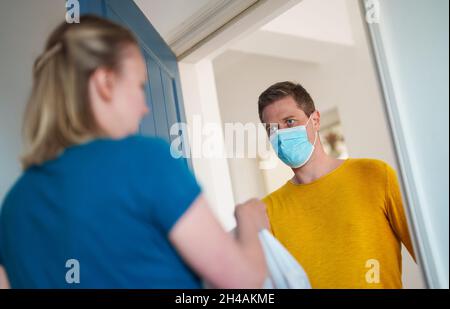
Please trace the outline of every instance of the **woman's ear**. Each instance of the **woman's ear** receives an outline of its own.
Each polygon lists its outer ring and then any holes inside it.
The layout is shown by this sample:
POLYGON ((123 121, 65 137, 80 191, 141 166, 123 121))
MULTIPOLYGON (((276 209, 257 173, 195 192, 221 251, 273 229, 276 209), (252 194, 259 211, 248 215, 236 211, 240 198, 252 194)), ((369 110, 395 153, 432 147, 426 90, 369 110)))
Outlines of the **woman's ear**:
POLYGON ((115 78, 114 72, 105 68, 97 68, 94 72, 91 77, 92 86, 93 90, 98 98, 103 102, 108 103, 112 101, 115 78))

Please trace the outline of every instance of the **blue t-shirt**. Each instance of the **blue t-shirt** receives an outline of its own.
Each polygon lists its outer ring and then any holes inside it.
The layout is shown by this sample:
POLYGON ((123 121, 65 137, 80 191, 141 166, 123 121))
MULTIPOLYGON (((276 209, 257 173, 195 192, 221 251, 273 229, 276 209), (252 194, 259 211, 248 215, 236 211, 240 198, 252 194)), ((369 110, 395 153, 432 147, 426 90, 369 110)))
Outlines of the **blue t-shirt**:
POLYGON ((184 162, 171 156, 168 144, 161 139, 131 136, 120 140, 100 139, 68 148, 57 158, 26 170, 6 196, 1 209, 0 222, 0 262, 5 266, 12 288, 200 288, 200 280, 185 263, 170 242, 168 236, 171 229, 200 193, 200 188, 184 162))

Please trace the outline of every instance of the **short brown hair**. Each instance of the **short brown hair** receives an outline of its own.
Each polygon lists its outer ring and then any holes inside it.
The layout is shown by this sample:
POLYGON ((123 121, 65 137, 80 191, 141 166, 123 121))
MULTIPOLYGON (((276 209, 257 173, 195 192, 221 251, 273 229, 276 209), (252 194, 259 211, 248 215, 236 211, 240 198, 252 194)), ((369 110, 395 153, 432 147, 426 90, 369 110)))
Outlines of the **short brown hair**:
POLYGON ((298 107, 309 117, 315 110, 315 106, 310 94, 306 91, 304 87, 299 84, 288 81, 285 81, 274 84, 265 90, 259 97, 258 102, 258 107, 259 117, 262 123, 263 122, 262 115, 264 109, 271 104, 286 97, 291 96, 296 102, 298 107))

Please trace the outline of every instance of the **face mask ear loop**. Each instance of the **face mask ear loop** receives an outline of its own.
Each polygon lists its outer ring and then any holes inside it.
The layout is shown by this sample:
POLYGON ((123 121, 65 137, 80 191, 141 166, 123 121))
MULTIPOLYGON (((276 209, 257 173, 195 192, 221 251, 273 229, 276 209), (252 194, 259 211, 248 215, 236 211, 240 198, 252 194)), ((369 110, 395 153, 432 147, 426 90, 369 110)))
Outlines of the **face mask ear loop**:
POLYGON ((314 148, 317 140, 318 135, 318 131, 315 131, 315 137, 313 145, 314 148))
POLYGON ((305 124, 305 128, 307 128, 309 122, 311 119, 312 115, 312 113, 308 119, 307 123, 305 124))
MULTIPOLYGON (((314 147, 316 143, 318 135, 318 131, 315 131, 315 137, 314 141, 313 146, 314 147)), ((311 114, 306 124, 305 123, 305 128, 307 128, 309 122, 312 116, 312 114, 311 114)))

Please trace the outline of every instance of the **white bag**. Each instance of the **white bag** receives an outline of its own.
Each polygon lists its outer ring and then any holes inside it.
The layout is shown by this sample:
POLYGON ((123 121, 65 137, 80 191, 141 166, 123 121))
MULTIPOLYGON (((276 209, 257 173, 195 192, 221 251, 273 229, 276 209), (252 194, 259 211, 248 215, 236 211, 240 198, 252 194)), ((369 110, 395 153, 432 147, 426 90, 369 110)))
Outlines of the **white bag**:
POLYGON ((268 270, 268 277, 263 286, 264 289, 309 289, 312 287, 304 270, 294 257, 286 249, 268 230, 264 229, 259 232, 259 238, 264 252, 268 270))

